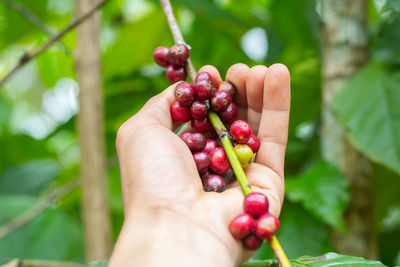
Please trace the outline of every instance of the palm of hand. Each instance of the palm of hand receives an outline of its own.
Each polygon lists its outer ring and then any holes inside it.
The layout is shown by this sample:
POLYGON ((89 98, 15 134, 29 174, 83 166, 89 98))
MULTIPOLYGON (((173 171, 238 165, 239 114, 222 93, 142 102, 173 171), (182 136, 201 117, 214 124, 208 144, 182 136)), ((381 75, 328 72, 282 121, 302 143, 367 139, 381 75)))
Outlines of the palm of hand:
MULTIPOLYGON (((127 216, 138 208, 163 209, 187 218, 192 226, 191 231, 202 231, 202 235, 209 235, 210 245, 222 246, 229 257, 238 262, 249 256, 249 253, 243 253, 240 243, 232 238, 227 227, 231 219, 242 212, 243 195, 238 184, 233 182, 224 193, 205 193, 190 151, 177 135, 171 131, 174 127, 169 114, 169 106, 174 100, 172 87, 151 99, 140 112, 125 123, 119 132, 117 140, 117 147, 120 161, 125 212, 127 216)), ((235 102, 239 108, 239 119, 247 120, 262 143, 254 163, 244 171, 256 192, 261 190, 269 197, 271 213, 278 217, 283 200, 284 191, 283 168, 287 137, 290 101, 290 84, 288 70, 282 65, 274 65, 269 68, 258 66, 250 69, 242 64, 236 64, 229 69, 226 80, 232 82, 238 90, 235 102)), ((221 81, 220 75, 214 67, 206 66, 199 70, 209 72, 217 84, 221 81)))

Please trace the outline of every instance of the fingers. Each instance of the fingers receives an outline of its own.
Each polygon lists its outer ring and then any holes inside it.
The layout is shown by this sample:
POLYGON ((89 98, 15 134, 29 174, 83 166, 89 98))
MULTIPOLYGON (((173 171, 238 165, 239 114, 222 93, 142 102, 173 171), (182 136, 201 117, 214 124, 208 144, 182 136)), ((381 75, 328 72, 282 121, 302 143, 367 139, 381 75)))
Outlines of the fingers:
POLYGON ((252 128, 255 135, 257 134, 259 126, 263 104, 263 98, 264 82, 266 74, 268 68, 262 65, 258 65, 253 67, 248 70, 246 81, 246 87, 247 103, 248 107, 247 112, 247 121, 252 128))
POLYGON ((246 83, 247 73, 249 69, 247 65, 240 63, 232 66, 228 69, 225 80, 234 84, 237 90, 237 92, 234 101, 238 107, 247 107, 246 87, 246 83))
POLYGON ((290 75, 287 67, 281 64, 274 64, 267 70, 264 82, 263 103, 262 112, 258 137, 260 140, 261 145, 256 157, 256 162, 266 166, 272 169, 283 178, 284 170, 284 160, 286 148, 288 132, 290 105, 290 75))

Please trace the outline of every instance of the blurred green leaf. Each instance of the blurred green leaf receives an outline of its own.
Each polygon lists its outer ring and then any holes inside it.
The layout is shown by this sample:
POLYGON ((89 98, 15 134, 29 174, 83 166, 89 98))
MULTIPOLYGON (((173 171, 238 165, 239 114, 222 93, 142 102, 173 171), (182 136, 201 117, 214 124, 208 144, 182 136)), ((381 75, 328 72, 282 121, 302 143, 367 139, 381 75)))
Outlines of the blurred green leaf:
MULTIPOLYGON (((27 224, 17 229, 0 240, 0 261, 4 261, 11 258, 22 258, 37 259, 58 260, 62 259, 67 260, 83 262, 84 257, 83 252, 83 234, 79 222, 58 209, 47 209, 27 224)), ((20 195, 0 195, 0 227, 8 223, 14 218, 23 212, 29 210, 35 205, 37 198, 20 195)))
MULTIPOLYGON (((294 260, 290 260, 292 267, 319 267, 330 266, 353 267, 362 267, 366 266, 377 267, 382 267, 387 266, 378 261, 369 260, 359 257, 338 254, 336 253, 330 252, 320 256, 316 257, 304 256, 294 260)), ((240 267, 278 267, 279 265, 276 260, 266 260, 264 261, 250 261, 245 263, 240 267)))
POLYGON ((400 64, 400 13, 394 15, 394 19, 388 21, 383 24, 379 32, 375 38, 373 46, 372 45, 373 51, 373 55, 375 59, 381 61, 385 63, 394 64, 400 64))
POLYGON ((334 108, 338 116, 340 121, 346 129, 350 141, 362 152, 374 161, 378 162, 400 173, 400 111, 399 107, 400 99, 400 92, 399 88, 400 80, 400 73, 393 73, 389 72, 382 66, 376 63, 372 62, 367 65, 351 80, 346 84, 341 92, 334 98, 334 108))
POLYGON ((291 177, 286 180, 286 192, 289 199, 294 202, 300 202, 306 209, 324 222, 334 227, 343 231, 345 227, 343 220, 342 215, 346 208, 349 198, 349 194, 348 185, 345 177, 332 165, 327 162, 320 162, 311 167, 306 173, 296 177, 291 177))
POLYGON ((37 194, 52 180, 60 173, 60 168, 59 164, 55 161, 50 159, 41 159, 43 160, 38 160, 27 162, 21 165, 15 167, 11 167, 5 170, 0 176, 0 194, 8 194, 12 193, 17 194, 28 194, 33 195, 37 194))

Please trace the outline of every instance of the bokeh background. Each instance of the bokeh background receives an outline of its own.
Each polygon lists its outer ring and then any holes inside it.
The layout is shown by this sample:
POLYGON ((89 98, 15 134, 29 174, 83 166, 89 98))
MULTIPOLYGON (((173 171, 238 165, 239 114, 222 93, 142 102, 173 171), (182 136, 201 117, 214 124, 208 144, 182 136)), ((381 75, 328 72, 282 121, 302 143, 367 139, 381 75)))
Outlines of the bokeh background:
MULTIPOLYGON (((330 102, 329 108, 336 116, 350 143, 363 159, 350 164, 368 164, 366 195, 368 200, 361 213, 371 215, 372 222, 345 219, 352 215, 349 203, 357 200, 346 173, 346 168, 329 161, 324 155, 322 145, 329 134, 323 131, 322 94, 326 76, 322 75, 325 36, 321 34, 323 2, 316 0, 173 0, 174 11, 186 41, 192 48, 191 56, 196 68, 209 63, 216 66, 223 76, 231 65, 240 62, 253 66, 257 64, 270 65, 280 61, 288 66, 292 77, 292 108, 286 162, 286 198, 281 217, 281 228, 278 237, 290 259, 304 255, 317 256, 341 247, 337 235, 350 235, 354 229, 367 229, 367 238, 361 239, 360 250, 364 256, 378 259, 388 265, 400 265, 400 0, 368 0, 366 9, 368 46, 366 50, 367 60, 354 73, 330 102)), ((68 188, 60 194, 59 190, 79 177, 80 161, 76 117, 79 111, 78 97, 79 91, 75 68, 76 30, 71 32, 12 76, 0 89, 0 233, 22 214, 33 212, 34 216, 0 238, 0 264, 12 258, 43 259, 84 263, 85 259, 81 204, 81 190, 79 186, 68 188), (44 208, 35 213, 38 206, 44 208)), ((163 69, 153 62, 152 53, 157 46, 172 46, 173 41, 160 4, 154 0, 111 0, 101 10, 102 16, 100 34, 105 133, 109 206, 111 214, 113 241, 117 237, 123 221, 120 176, 114 144, 117 130, 121 124, 141 108, 148 99, 168 86, 163 69)), ((0 78, 15 66, 22 54, 45 43, 51 34, 60 31, 76 17, 75 0, 9 0, 0 2, 0 78), (18 3, 36 16, 43 24, 41 28, 34 25, 21 13, 11 7, 10 2, 18 3)), ((273 258, 270 249, 266 245, 255 254, 256 259, 273 258)))

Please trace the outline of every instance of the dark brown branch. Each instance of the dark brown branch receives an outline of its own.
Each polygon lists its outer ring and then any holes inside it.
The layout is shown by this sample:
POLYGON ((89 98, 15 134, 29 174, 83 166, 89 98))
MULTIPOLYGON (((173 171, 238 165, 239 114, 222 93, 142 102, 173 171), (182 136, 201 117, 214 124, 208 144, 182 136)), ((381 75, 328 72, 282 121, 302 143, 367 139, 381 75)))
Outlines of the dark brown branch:
POLYGON ((67 33, 79 25, 93 14, 100 8, 110 0, 101 0, 92 7, 92 8, 85 13, 80 16, 65 28, 55 35, 44 44, 38 48, 32 51, 24 53, 15 67, 9 72, 0 80, 0 87, 16 72, 27 63, 42 53, 50 47, 55 43, 67 33))
POLYGON ((46 209, 48 206, 57 201, 63 197, 77 187, 79 183, 78 179, 76 179, 56 189, 45 196, 40 200, 38 202, 33 208, 27 211, 18 217, 16 219, 0 228, 0 239, 31 221, 33 219, 46 209))
MULTIPOLYGON (((179 43, 186 44, 183 37, 179 27, 173 14, 173 11, 170 2, 170 0, 160 0, 163 9, 167 19, 174 40, 177 44, 179 43)), ((196 81, 195 80, 196 75, 196 71, 192 62, 190 58, 189 58, 185 66, 186 71, 188 74, 192 82, 196 81)))

